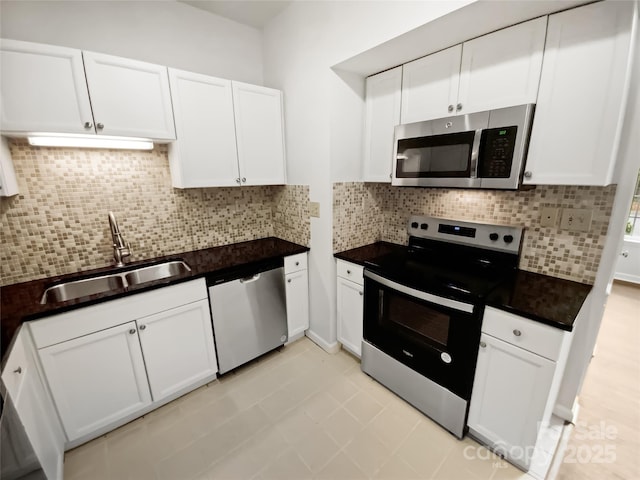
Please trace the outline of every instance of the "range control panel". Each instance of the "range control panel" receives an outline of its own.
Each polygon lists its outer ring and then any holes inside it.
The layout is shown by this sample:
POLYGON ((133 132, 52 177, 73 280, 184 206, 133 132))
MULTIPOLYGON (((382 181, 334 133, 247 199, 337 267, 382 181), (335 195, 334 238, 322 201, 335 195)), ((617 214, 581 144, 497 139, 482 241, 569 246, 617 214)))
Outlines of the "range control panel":
POLYGON ((496 225, 417 215, 412 215, 408 221, 408 232, 410 236, 439 240, 493 250, 517 254, 520 250, 524 227, 504 225, 496 225))

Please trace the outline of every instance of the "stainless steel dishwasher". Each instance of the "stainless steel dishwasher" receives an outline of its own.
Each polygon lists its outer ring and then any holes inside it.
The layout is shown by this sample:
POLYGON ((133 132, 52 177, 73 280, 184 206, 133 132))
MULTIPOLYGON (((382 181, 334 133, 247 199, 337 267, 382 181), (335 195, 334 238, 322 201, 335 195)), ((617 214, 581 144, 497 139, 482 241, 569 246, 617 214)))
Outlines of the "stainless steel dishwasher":
POLYGON ((220 373, 225 373, 285 343, 288 338, 283 259, 263 264, 257 268, 237 270, 221 277, 207 279, 217 355, 220 373))

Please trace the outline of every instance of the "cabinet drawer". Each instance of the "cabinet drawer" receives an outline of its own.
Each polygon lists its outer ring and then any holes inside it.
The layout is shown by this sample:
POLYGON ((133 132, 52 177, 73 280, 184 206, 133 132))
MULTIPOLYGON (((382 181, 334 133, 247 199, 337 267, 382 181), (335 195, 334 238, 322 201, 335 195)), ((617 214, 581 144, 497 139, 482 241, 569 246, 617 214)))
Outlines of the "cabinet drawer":
POLYGON ((201 278, 195 280, 127 296, 67 312, 42 319, 28 322, 36 348, 40 349, 58 343, 119 325, 182 305, 207 298, 207 292, 205 280, 201 278))
POLYGON ((546 325, 500 310, 487 306, 484 315, 482 331, 487 334, 554 361, 559 358, 564 337, 567 333, 556 328, 546 325))
POLYGON ((356 283, 363 286, 363 271, 364 267, 362 266, 340 260, 337 260, 337 276, 347 279, 356 283))
POLYGON ((293 273, 294 272, 307 269, 307 253, 305 253, 289 256, 284 258, 284 262, 285 274, 293 273))

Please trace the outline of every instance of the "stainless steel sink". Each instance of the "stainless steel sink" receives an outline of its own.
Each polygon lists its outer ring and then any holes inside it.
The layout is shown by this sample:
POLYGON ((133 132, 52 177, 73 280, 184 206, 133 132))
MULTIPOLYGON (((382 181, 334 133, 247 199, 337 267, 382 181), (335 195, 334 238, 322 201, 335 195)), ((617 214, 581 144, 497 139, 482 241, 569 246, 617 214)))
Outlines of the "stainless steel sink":
POLYGON ((140 267, 132 270, 91 278, 72 281, 52 286, 46 289, 41 300, 40 304, 58 303, 99 293, 122 289, 132 286, 172 277, 190 272, 191 268, 183 261, 175 260, 148 266, 140 267))
POLYGON ((135 285, 149 282, 161 279, 168 278, 186 273, 191 271, 190 267, 183 261, 172 261, 164 263, 141 268, 127 272, 124 276, 126 281, 130 285, 135 285))
POLYGON ((69 300, 104 292, 125 288, 125 281, 119 274, 104 276, 69 282, 47 288, 44 293, 41 302, 43 304, 63 302, 69 300))

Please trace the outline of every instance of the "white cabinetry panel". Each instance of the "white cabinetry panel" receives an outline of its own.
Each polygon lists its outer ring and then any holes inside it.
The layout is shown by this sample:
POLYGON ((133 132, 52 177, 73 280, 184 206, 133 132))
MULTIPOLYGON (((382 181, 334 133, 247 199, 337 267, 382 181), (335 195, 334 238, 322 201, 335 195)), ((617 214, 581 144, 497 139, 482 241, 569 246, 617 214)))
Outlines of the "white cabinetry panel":
POLYGON ((541 69, 547 21, 546 17, 542 17, 471 40, 463 44, 458 101, 460 106, 459 113, 468 113, 536 102, 541 69))
POLYGON ((299 270, 293 273, 286 274, 286 305, 288 325, 288 337, 290 341, 306 331, 309 327, 309 301, 308 278, 308 272, 305 268, 304 270, 299 270))
POLYGON ((151 400, 135 322, 131 322, 39 350, 43 369, 69 441, 73 440, 108 425, 149 405, 151 400))
POLYGON ((366 78, 366 107, 365 128, 364 177, 365 181, 390 183, 391 179, 394 132, 394 127, 400 123, 402 72, 402 66, 366 78))
POLYGON ((97 133, 114 136, 130 136, 158 139, 176 139, 168 76, 166 67, 139 61, 91 52, 83 52, 85 69, 97 133))
POLYGON ((137 321, 140 340, 153 400, 156 402, 201 380, 215 375, 217 367, 209 305, 206 300, 199 301, 143 318, 137 321))
POLYGON ((629 83, 630 40, 636 2, 604 1, 550 15, 540 86, 526 169, 532 175, 524 179, 525 184, 606 185, 611 183, 617 152, 629 83))
POLYGON ((1 40, 0 83, 1 132, 22 132, 29 131, 71 133, 94 133, 92 112, 85 77, 81 52, 75 49, 11 40, 1 40))
POLYGON ((406 64, 403 67, 402 90, 402 106, 401 123, 411 123, 436 118, 454 115, 458 94, 460 64, 462 52, 462 44, 457 45, 406 64))
POLYGON ((238 158, 242 185, 258 185, 285 184, 285 160, 283 128, 282 92, 278 90, 232 81, 238 158))
POLYGON ((177 141, 170 145, 170 163, 173 186, 180 188, 222 186, 234 186, 239 178, 231 81, 199 74, 169 68, 169 74, 176 127, 177 141))

